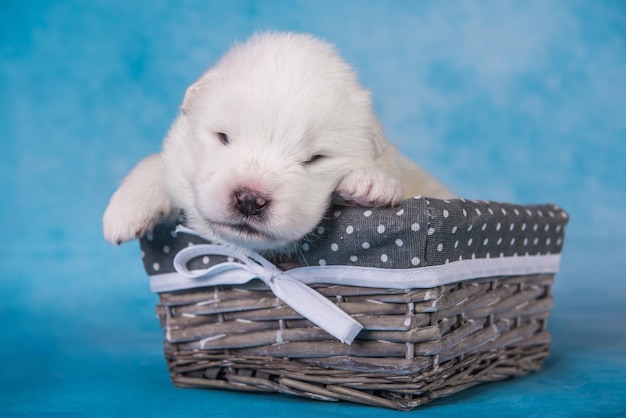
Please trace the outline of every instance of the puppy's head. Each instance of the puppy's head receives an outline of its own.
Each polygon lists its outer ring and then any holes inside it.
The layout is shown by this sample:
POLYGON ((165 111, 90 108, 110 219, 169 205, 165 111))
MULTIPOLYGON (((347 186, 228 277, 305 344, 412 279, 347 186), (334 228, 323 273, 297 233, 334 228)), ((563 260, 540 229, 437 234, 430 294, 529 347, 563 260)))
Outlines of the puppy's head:
POLYGON ((369 94, 359 84, 352 70, 335 52, 330 45, 306 35, 269 33, 255 36, 245 43, 235 47, 187 90, 179 115, 166 140, 163 153, 174 203, 185 211, 190 226, 210 238, 258 250, 280 250, 312 231, 322 218, 341 179, 356 166, 370 164, 381 146, 376 120, 372 113, 369 94))

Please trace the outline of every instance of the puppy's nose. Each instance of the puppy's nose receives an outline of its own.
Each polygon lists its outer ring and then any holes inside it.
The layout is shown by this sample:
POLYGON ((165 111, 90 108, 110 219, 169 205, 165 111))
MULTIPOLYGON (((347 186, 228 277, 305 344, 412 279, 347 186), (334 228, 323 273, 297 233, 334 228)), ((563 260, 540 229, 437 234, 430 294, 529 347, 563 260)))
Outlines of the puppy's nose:
POLYGON ((236 190, 234 194, 235 198, 235 206, 238 211, 247 217, 259 215, 267 206, 269 204, 269 200, 261 195, 260 193, 246 189, 236 190))

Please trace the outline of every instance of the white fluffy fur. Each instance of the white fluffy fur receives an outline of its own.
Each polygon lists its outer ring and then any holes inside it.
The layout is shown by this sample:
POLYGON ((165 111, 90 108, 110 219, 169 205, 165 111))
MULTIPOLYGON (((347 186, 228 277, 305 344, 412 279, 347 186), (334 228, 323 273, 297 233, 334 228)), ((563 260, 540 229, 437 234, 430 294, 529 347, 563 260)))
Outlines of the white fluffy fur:
POLYGON ((133 169, 112 197, 103 219, 104 236, 110 242, 119 243, 137 238, 148 231, 161 219, 182 209, 190 226, 207 238, 257 250, 283 250, 312 230, 318 224, 334 196, 346 202, 367 206, 395 205, 405 197, 418 194, 443 198, 453 196, 441 184, 396 151, 395 147, 386 140, 373 110, 369 92, 360 85, 353 70, 342 60, 331 45, 309 35, 286 33, 264 33, 234 47, 187 90, 180 112, 165 140, 162 152, 146 158, 133 169), (243 188, 257 192, 269 201, 260 216, 245 216, 235 209, 235 191, 243 188), (223 143, 218 133, 227 133, 228 143, 223 143))

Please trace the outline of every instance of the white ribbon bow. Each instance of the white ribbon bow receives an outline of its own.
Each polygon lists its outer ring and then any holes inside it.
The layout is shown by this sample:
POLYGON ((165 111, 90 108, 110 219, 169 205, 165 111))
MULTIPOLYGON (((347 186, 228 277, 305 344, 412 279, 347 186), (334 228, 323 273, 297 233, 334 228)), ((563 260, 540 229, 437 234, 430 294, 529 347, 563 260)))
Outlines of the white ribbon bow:
POLYGON ((268 286, 277 297, 297 312, 342 342, 350 345, 355 337, 364 328, 361 324, 329 300, 302 282, 292 277, 258 254, 252 252, 247 254, 234 248, 221 245, 201 244, 186 248, 177 253, 173 261, 174 267, 179 274, 195 280, 202 280, 207 286, 225 284, 232 285, 243 284, 255 279, 260 279, 268 286), (202 270, 189 270, 187 266, 190 260, 205 255, 219 255, 235 258, 240 262, 230 261, 224 262, 202 270))

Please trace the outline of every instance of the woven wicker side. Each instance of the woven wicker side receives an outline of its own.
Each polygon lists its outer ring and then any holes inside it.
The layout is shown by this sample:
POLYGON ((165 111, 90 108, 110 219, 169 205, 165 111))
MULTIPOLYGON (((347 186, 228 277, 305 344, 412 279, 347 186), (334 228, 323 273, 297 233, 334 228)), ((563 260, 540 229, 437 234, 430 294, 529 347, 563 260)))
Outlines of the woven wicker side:
POLYGON ((365 328, 351 345, 342 344, 286 306, 267 289, 221 287, 166 294, 162 294, 158 311, 166 336, 165 351, 173 382, 178 386, 278 392, 324 400, 343 400, 403 410, 408 410, 437 398, 447 396, 474 385, 519 376, 538 369, 548 355, 550 336, 545 327, 552 302, 550 291, 553 278, 550 274, 476 280, 429 289, 406 291, 339 286, 315 286, 317 290, 361 322, 365 328))

